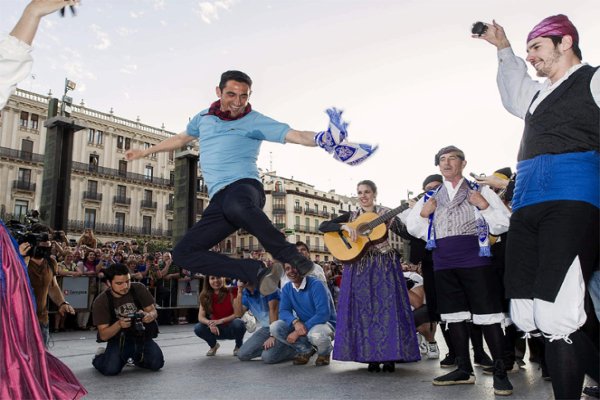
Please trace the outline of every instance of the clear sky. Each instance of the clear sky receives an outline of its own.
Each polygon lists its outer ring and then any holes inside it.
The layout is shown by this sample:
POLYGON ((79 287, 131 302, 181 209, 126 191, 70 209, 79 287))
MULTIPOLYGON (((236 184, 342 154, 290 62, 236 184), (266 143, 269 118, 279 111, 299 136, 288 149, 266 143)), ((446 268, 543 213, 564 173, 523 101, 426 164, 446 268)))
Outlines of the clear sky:
MULTIPOLYGON (((332 105, 344 109, 349 125, 350 140, 380 144, 379 153, 359 167, 344 166, 320 149, 267 143, 262 146, 259 167, 274 170, 280 175, 312 183, 319 189, 349 195, 355 193, 355 183, 362 179, 372 179, 379 185, 379 201, 392 207, 407 196, 407 189, 419 194, 424 176, 437 172, 432 159, 438 149, 452 143, 465 151, 468 163, 466 172, 489 173, 506 165, 514 168, 523 122, 502 109, 495 81, 497 65, 495 47, 470 37, 472 22, 497 20, 505 29, 517 55, 525 56, 525 36, 542 18, 559 13, 567 14, 578 28, 584 60, 593 65, 600 64, 599 0, 394 0, 222 0, 218 1, 164 0, 83 0, 76 17, 46 16, 35 41, 33 75, 19 86, 26 90, 61 95, 65 76, 79 84, 73 96, 77 105, 83 98, 87 107, 107 112, 112 107, 117 115, 159 127, 163 122, 169 131, 183 132, 189 119, 216 99, 215 90, 221 71, 237 68, 248 73, 254 81, 251 103, 256 110, 301 130, 323 130, 328 122, 324 110, 332 105)), ((8 34, 27 2, 22 0, 0 0, 0 33, 8 34)))

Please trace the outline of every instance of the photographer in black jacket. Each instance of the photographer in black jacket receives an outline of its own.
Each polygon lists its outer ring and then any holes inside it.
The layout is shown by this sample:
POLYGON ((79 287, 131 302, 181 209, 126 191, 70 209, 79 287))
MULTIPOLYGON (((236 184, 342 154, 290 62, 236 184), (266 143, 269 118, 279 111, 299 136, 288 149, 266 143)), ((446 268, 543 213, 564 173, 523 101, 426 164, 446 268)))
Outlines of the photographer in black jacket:
POLYGON ((108 342, 105 352, 97 355, 92 362, 95 368, 105 375, 118 375, 130 358, 136 366, 156 371, 163 367, 164 359, 161 349, 153 340, 158 334, 158 327, 156 322, 157 312, 154 306, 154 298, 143 284, 131 282, 128 268, 122 264, 113 264, 104 271, 108 288, 95 299, 93 306, 93 316, 94 324, 98 330, 98 342, 108 342))

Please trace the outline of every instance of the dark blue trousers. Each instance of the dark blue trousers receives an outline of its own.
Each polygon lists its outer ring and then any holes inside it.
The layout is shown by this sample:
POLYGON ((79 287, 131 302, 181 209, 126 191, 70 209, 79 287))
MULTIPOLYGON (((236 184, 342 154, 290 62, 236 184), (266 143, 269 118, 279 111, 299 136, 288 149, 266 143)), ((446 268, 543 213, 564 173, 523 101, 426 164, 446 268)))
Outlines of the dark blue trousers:
POLYGON ((288 262, 295 256, 299 254, 294 244, 287 242, 284 235, 276 228, 262 210, 265 203, 265 196, 262 183, 253 179, 242 179, 229 185, 214 195, 199 221, 186 233, 173 250, 174 263, 194 273, 239 279, 256 284, 258 283, 257 274, 263 266, 262 262, 250 259, 235 259, 209 250, 241 227, 257 238, 264 248, 276 259, 282 262, 288 262))
POLYGON ((156 371, 163 367, 164 363, 164 359, 162 351, 158 345, 151 339, 138 338, 133 336, 122 335, 118 335, 108 341, 106 351, 93 359, 92 363, 95 368, 104 375, 116 375, 120 373, 130 357, 136 366, 156 371))

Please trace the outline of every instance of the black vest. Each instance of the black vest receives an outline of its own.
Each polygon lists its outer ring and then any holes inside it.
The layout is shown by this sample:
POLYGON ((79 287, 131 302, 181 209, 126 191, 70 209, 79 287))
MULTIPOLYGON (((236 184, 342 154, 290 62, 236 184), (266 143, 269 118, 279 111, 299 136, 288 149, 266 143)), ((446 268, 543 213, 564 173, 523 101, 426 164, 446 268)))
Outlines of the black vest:
MULTIPOLYGON (((581 67, 575 72, 540 103, 533 114, 528 111, 525 118, 525 126, 518 156, 518 161, 530 159, 543 154, 556 154, 593 151, 599 151, 600 119, 600 109, 594 100, 590 88, 592 78, 598 67, 585 66, 581 67)), ((539 91, 534 97, 533 101, 539 96, 539 91)))

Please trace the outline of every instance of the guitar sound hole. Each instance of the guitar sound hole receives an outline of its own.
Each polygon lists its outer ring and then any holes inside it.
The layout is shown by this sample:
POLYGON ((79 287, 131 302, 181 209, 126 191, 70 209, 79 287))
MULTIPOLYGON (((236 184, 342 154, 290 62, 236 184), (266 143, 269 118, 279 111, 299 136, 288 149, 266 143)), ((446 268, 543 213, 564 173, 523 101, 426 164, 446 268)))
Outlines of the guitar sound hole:
POLYGON ((367 227, 360 225, 357 230, 358 234, 365 236, 368 236, 371 232, 372 230, 367 227))

